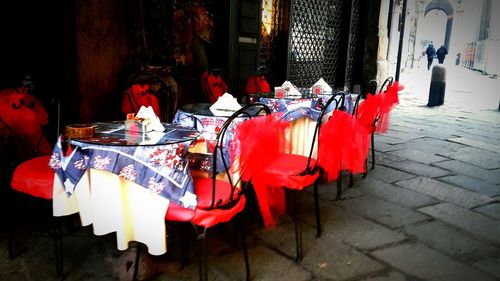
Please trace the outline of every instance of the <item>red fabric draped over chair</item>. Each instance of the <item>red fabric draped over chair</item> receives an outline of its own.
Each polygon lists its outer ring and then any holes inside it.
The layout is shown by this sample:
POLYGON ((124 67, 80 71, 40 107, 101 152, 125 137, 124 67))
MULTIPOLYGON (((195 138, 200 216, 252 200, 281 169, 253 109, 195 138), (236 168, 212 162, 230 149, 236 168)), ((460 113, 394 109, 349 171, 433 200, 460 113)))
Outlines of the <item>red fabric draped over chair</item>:
POLYGON ((246 88, 246 94, 266 93, 270 93, 271 92, 271 88, 264 75, 254 75, 256 76, 251 76, 247 79, 246 88))
POLYGON ((201 79, 201 85, 203 94, 207 97, 210 103, 215 103, 219 97, 223 95, 224 93, 228 91, 228 85, 223 75, 222 71, 213 70, 211 71, 206 71, 202 74, 201 79))
MULTIPOLYGON (((312 157, 322 119, 331 103, 336 102, 336 109, 340 103, 332 96, 324 106, 320 114, 315 128, 309 156, 287 153, 286 131, 289 126, 288 122, 273 116, 265 118, 247 121, 240 125, 236 131, 236 139, 238 140, 240 149, 239 154, 240 160, 247 165, 244 175, 244 180, 251 180, 257 197, 261 214, 265 227, 272 227, 276 225, 279 217, 285 213, 285 188, 293 190, 295 209, 294 215, 296 246, 296 261, 302 261, 302 237, 300 213, 300 194, 307 186, 313 186, 314 193, 317 229, 316 237, 321 236, 321 228, 319 210, 318 187, 318 180, 321 173, 316 159, 312 157)), ((343 94, 340 99, 343 100, 343 94)))
MULTIPOLYGON (((238 124, 235 137, 235 145, 233 146, 232 157, 238 155, 240 163, 245 169, 242 175, 242 179, 248 182, 252 181, 258 201, 259 207, 265 226, 274 226, 280 216, 284 214, 285 210, 285 197, 284 190, 281 185, 291 185, 295 186, 298 184, 291 184, 287 182, 289 175, 283 174, 275 174, 265 172, 264 167, 270 167, 277 159, 281 159, 279 156, 287 150, 288 144, 284 136, 286 131, 291 126, 289 122, 281 120, 281 112, 263 117, 254 118, 238 124)), ((275 163, 279 166, 289 164, 293 165, 297 163, 283 163, 275 163)), ((307 166, 304 162, 300 172, 307 166)), ((289 170, 292 174, 295 171, 289 170)))
MULTIPOLYGON (((245 173, 247 166, 252 164, 246 161, 241 162, 233 157, 229 167, 225 165, 223 175, 227 178, 221 178, 217 177, 217 158, 222 156, 222 161, 225 161, 224 155, 226 152, 225 145, 229 145, 229 149, 237 147, 235 137, 228 140, 229 136, 228 132, 234 132, 236 126, 233 124, 236 118, 256 116, 262 112, 268 114, 272 111, 265 105, 260 103, 254 103, 246 106, 235 112, 232 116, 228 118, 220 128, 215 142, 215 146, 212 152, 212 166, 213 174, 208 178, 200 178, 196 177, 193 179, 195 192, 197 199, 197 205, 194 210, 188 209, 171 202, 164 217, 168 221, 190 222, 197 227, 202 228, 202 233, 197 233, 202 241, 202 251, 205 251, 200 258, 206 259, 200 265, 200 279, 204 280, 207 278, 205 236, 206 228, 212 227, 218 224, 230 221, 243 211, 246 201, 244 190, 240 185, 239 179, 233 179, 234 174, 242 176, 245 173)), ((246 279, 249 280, 250 273, 245 241, 243 236, 243 242, 246 271, 246 279)), ((258 119, 266 117, 253 117, 252 119, 240 122, 239 124, 258 119)), ((249 169, 256 169, 255 165, 249 169)), ((242 236, 245 232, 242 228, 242 236)))
POLYGON ((369 148, 370 142, 370 133, 365 126, 347 112, 336 110, 328 121, 323 125, 319 136, 318 155, 320 155, 318 162, 325 172, 325 175, 328 181, 336 180, 342 171, 346 170, 352 173, 363 173, 366 169, 365 163, 369 148))
MULTIPOLYGON (((20 207, 21 199, 13 196, 26 196, 44 199, 46 205, 51 207, 51 201, 53 197, 53 188, 54 172, 49 166, 50 156, 52 149, 43 132, 43 126, 48 123, 48 114, 43 104, 34 97, 26 92, 24 88, 19 88, 0 91, 0 133, 4 136, 14 138, 18 149, 19 158, 22 162, 16 166, 12 174, 10 185, 12 190, 17 191, 10 194, 14 208, 20 207)), ((63 273, 62 250, 62 236, 59 227, 55 225, 54 232, 55 254, 55 259, 57 276, 61 277, 63 273)), ((14 258, 14 225, 11 225, 9 240, 9 257, 14 258)), ((14 209, 10 212, 16 216, 19 214, 19 210, 14 209)), ((2 161, 12 161, 12 159, 2 159, 2 161)))
POLYGON ((376 94, 377 95, 368 94, 367 99, 360 104, 357 113, 357 119, 371 132, 384 133, 388 131, 390 110, 399 103, 398 92, 404 88, 401 84, 395 82, 388 87, 387 91, 376 94))
POLYGON ((124 93, 122 99, 122 104, 121 108, 123 114, 132 113, 137 113, 142 106, 146 107, 151 106, 156 115, 161 118, 161 110, 159 102, 157 97, 153 94, 149 92, 150 84, 141 84, 137 83, 130 86, 124 93))
POLYGON ((16 139, 16 143, 21 159, 25 160, 38 155, 49 155, 52 149, 49 143, 43 133, 43 126, 48 123, 48 114, 42 103, 33 96, 27 93, 26 88, 20 88, 16 89, 8 89, 0 91, 0 134, 4 136, 12 136, 16 139))

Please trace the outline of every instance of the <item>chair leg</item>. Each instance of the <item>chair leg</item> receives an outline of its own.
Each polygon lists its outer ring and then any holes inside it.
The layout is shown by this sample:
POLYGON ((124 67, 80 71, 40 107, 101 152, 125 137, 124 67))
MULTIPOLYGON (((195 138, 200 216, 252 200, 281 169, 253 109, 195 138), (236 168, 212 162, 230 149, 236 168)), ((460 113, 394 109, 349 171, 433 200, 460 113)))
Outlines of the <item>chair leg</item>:
POLYGON ((337 183, 337 189, 336 200, 340 200, 341 199, 342 187, 342 176, 340 171, 338 176, 337 183))
POLYGON ((208 270, 207 259, 206 240, 206 228, 201 228, 204 230, 200 233, 198 230, 198 228, 196 225, 195 228, 197 233, 198 247, 199 253, 199 276, 201 281, 208 281, 208 270))
POLYGON ((297 262, 301 262, 303 256, 302 239, 302 233, 300 217, 300 194, 298 194, 302 191, 296 190, 294 193, 294 203, 295 207, 294 216, 295 227, 296 249, 296 257, 295 261, 297 262))
POLYGON ((140 258, 142 247, 141 248, 141 243, 137 242, 136 251, 135 263, 134 266, 133 281, 137 281, 138 279, 139 268, 140 262, 140 258))
POLYGON ((374 134, 372 131, 371 138, 371 144, 372 160, 372 164, 371 169, 373 170, 375 167, 375 158, 374 141, 374 134))
POLYGON ((351 188, 353 187, 353 174, 351 173, 349 173, 349 183, 348 187, 351 188))
POLYGON ((368 161, 366 157, 365 160, 365 165, 364 169, 365 167, 363 175, 363 179, 366 178, 367 174, 368 161))
POLYGON ((64 269, 63 248, 63 244, 62 227, 61 218, 53 217, 54 237, 54 248, 55 258, 56 268, 56 272, 58 279, 63 280, 64 280, 64 269))
POLYGON ((320 213, 319 198, 319 196, 318 185, 319 187, 318 181, 319 180, 315 181, 313 188, 314 192, 314 196, 315 210, 317 231, 316 234, 316 238, 320 238, 322 230, 320 213))
POLYGON ((243 218, 242 214, 241 217, 235 219, 236 227, 239 228, 241 237, 242 248, 244 257, 246 275, 245 280, 249 281, 250 279, 250 268, 248 252, 246 241, 246 232, 244 227, 244 223, 242 222, 243 218))

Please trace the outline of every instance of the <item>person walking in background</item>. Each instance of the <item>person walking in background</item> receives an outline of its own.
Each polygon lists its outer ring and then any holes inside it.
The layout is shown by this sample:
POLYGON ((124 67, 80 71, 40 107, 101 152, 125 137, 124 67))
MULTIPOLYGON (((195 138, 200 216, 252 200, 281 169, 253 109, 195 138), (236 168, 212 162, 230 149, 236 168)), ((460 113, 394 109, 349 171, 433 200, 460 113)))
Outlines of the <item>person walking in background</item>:
POLYGON ((445 57, 448 53, 448 52, 444 45, 440 45, 442 46, 437 50, 436 54, 438 59, 439 64, 443 64, 445 57))
POLYGON ((425 53, 426 53, 428 62, 428 70, 429 70, 433 60, 436 55, 436 51, 432 43, 432 41, 428 46, 425 53))

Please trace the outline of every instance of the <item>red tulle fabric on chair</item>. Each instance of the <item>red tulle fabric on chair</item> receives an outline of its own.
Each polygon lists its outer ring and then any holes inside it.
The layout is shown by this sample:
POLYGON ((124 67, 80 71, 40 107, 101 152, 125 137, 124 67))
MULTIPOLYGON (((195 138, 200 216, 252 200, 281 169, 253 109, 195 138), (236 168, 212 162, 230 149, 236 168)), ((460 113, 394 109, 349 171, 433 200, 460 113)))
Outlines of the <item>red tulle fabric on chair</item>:
MULTIPOLYGON (((287 181, 290 177, 281 173, 275 174, 265 172, 264 167, 270 167, 276 159, 283 159, 279 157, 287 148, 288 144, 285 137, 285 131, 291 126, 289 122, 281 120, 281 113, 268 115, 254 118, 238 124, 231 154, 234 162, 237 154, 241 167, 245 167, 242 175, 242 179, 248 182, 252 181, 258 202, 260 210, 265 226, 274 226, 279 218, 285 211, 285 195, 282 186, 290 184, 287 181)), ((304 163, 300 172, 307 166, 304 163)))
POLYGON ((157 97, 153 94, 149 93, 149 84, 134 84, 126 90, 122 98, 122 112, 125 116, 128 113, 137 113, 142 106, 146 107, 151 106, 156 115, 161 118, 161 111, 159 102, 157 97))
POLYGON ((12 136, 16 138, 19 153, 22 159, 27 159, 33 157, 33 152, 37 155, 49 155, 52 149, 49 143, 43 133, 43 126, 48 123, 48 115, 46 110, 42 103, 33 96, 27 93, 26 88, 19 88, 17 89, 8 89, 0 91, 0 133, 4 136, 12 136))
POLYGON ((208 99, 210 103, 215 103, 219 97, 223 95, 224 93, 228 91, 228 86, 221 73, 214 71, 206 71, 202 74, 201 78, 202 90, 204 94, 208 99))
POLYGON ((366 168, 365 161, 368 153, 370 142, 370 132, 356 119, 345 111, 335 110, 330 119, 322 126, 319 137, 318 153, 319 157, 318 162, 325 172, 325 175, 328 181, 337 180, 340 172, 347 170, 353 174, 365 172, 366 168))
MULTIPOLYGON (((236 126, 234 126, 236 118, 256 116, 263 111, 268 115, 271 111, 266 105, 259 103, 253 103, 245 106, 237 111, 225 121, 219 130, 212 155, 212 167, 214 167, 212 175, 208 178, 193 178, 194 188, 197 199, 197 207, 193 210, 187 209, 175 204, 170 204, 165 215, 165 219, 169 221, 187 221, 192 223, 195 227, 197 231, 198 237, 204 245, 206 234, 206 229, 220 223, 227 222, 235 218, 237 214, 243 211, 246 203, 246 198, 239 178, 245 170, 247 162, 239 162, 238 158, 232 157, 230 163, 225 162, 223 169, 224 173, 217 174, 218 169, 217 163, 217 159, 221 159, 225 161, 224 155, 232 152, 227 150, 239 151, 234 143, 236 137, 230 132, 234 132, 236 126), (199 228, 203 229, 199 232, 199 228)), ((203 244, 201 248, 200 276, 201 280, 207 280, 206 248, 203 244)), ((244 236, 245 231, 242 227, 241 230, 243 245, 243 251, 245 259, 246 279, 249 280, 250 274, 248 258, 244 236)), ((247 122, 247 120, 239 123, 240 124, 247 122)))
POLYGON ((259 75, 255 76, 252 76, 247 79, 246 88, 246 94, 266 93, 270 93, 271 92, 271 88, 264 75, 259 75))
POLYGON ((367 95, 367 99, 360 104, 357 115, 358 120, 371 132, 384 133, 388 131, 390 111, 399 103, 398 92, 404 88, 400 83, 395 82, 390 86, 389 86, 386 92, 382 92, 375 95, 369 94, 367 95))
POLYGON ((388 87, 386 92, 384 92, 377 94, 379 101, 380 106, 379 107, 379 117, 377 121, 377 125, 374 132, 382 133, 386 133, 388 129, 389 125, 390 113, 393 108, 399 103, 398 92, 405 88, 397 82, 395 82, 388 87))

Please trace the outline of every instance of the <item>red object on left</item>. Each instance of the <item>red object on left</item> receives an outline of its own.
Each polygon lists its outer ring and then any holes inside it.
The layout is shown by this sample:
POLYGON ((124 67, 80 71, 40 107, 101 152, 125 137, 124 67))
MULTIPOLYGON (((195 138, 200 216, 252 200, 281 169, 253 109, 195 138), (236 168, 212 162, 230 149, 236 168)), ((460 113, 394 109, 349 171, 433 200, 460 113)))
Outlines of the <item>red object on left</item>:
POLYGON ((16 140, 20 154, 30 155, 27 150, 36 151, 36 155, 49 155, 52 149, 44 135, 42 129, 48 122, 48 115, 46 110, 42 103, 33 96, 27 92, 25 88, 19 88, 15 89, 10 89, 0 90, 0 135, 8 137, 13 136, 16 140))

